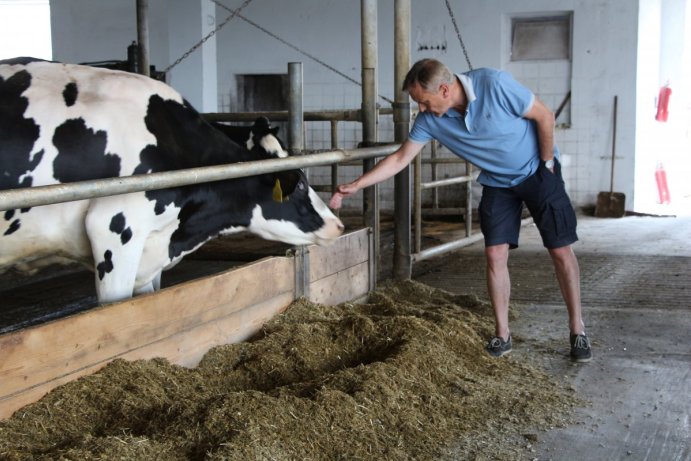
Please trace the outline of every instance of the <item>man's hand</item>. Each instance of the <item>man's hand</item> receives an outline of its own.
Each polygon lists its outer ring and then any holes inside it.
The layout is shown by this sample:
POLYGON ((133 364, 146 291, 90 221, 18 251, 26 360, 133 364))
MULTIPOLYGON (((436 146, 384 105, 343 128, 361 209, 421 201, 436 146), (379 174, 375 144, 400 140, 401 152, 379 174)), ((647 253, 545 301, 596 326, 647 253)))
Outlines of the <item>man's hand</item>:
POLYGON ((342 204, 343 195, 338 192, 337 192, 332 195, 332 196, 328 204, 329 208, 336 210, 341 208, 342 204))
POLYGON ((354 183, 350 183, 337 186, 337 190, 331 198, 328 206, 332 209, 340 209, 342 205, 343 198, 347 197, 356 193, 360 189, 352 184, 354 183))
POLYGON ((342 199, 356 193, 360 190, 383 181, 392 177, 405 168, 422 149, 425 143, 417 143, 406 139, 399 149, 386 157, 375 165, 373 169, 364 174, 359 178, 352 182, 347 184, 339 185, 329 202, 329 207, 333 209, 339 209, 342 204, 342 199))

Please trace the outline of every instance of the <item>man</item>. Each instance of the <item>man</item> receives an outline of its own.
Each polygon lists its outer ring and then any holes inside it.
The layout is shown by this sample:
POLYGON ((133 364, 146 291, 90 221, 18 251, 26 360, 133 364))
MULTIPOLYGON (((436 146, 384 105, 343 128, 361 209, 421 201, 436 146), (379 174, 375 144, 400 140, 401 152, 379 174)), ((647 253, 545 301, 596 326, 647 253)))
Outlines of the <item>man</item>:
POLYGON ((581 310, 579 265, 570 244, 577 241, 575 212, 566 193, 558 159, 559 152, 554 142, 554 115, 532 92, 514 80, 508 73, 486 68, 455 75, 442 63, 434 59, 424 59, 414 64, 406 76, 403 87, 418 104, 419 112, 407 139, 398 150, 379 162, 373 169, 349 184, 340 185, 330 201, 330 208, 341 208, 342 199, 362 189, 390 178, 407 166, 422 149, 425 143, 435 138, 457 155, 471 162, 482 170, 477 180, 484 186, 479 211, 481 230, 484 235, 488 290, 495 317, 495 336, 489 340, 486 349, 492 356, 499 357, 513 350, 508 320, 510 285, 508 266, 509 249, 518 247, 522 207, 524 202, 530 212, 553 261, 558 281, 568 312, 570 335, 570 357, 576 362, 588 362, 592 356, 589 340, 585 333, 581 310))

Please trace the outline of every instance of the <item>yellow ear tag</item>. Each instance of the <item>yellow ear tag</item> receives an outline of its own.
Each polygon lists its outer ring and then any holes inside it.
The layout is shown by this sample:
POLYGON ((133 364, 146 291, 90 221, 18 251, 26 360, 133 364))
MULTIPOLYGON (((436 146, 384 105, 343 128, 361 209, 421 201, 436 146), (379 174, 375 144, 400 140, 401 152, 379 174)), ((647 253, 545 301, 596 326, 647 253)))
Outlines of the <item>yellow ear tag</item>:
POLYGON ((283 201, 283 194, 281 186, 280 181, 279 179, 276 179, 272 194, 273 200, 277 202, 282 203, 283 201))

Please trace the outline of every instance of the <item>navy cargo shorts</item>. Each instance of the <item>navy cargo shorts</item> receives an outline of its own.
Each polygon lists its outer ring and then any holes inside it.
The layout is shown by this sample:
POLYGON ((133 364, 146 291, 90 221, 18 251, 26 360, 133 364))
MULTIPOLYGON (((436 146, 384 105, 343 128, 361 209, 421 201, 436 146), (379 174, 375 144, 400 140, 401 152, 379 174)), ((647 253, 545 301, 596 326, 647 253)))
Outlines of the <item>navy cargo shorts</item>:
POLYGON ((549 249, 560 248, 578 241, 576 230, 576 215, 565 189, 560 163, 555 159, 554 173, 550 172, 541 161, 537 172, 515 187, 506 188, 484 186, 479 208, 479 219, 486 246, 490 246, 508 243, 510 248, 517 248, 524 202, 540 232, 544 246, 549 249))

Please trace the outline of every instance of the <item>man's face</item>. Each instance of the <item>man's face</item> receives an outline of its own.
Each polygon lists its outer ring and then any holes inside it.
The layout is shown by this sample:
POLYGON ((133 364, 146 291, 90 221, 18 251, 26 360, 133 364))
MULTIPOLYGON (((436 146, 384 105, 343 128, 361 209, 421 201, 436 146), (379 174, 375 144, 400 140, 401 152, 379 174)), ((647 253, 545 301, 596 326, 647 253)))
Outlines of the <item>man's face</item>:
POLYGON ((429 112, 438 117, 440 117, 450 109, 452 105, 450 96, 449 87, 447 84, 441 84, 437 91, 430 91, 426 90, 419 85, 419 83, 414 83, 416 84, 409 89, 409 96, 418 104, 420 112, 429 112))

